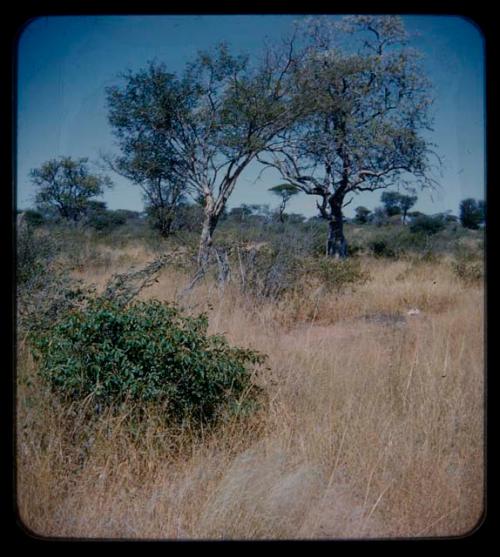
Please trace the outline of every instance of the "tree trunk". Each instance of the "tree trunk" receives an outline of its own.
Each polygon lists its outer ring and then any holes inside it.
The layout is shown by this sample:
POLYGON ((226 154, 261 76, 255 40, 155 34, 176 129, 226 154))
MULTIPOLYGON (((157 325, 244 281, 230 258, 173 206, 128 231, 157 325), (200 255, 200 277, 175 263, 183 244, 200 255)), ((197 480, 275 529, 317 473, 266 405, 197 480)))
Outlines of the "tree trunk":
POLYGON ((342 259, 347 257, 347 242, 344 235, 343 228, 342 199, 338 200, 330 200, 331 212, 331 216, 329 222, 329 232, 327 244, 327 255, 335 257, 337 259, 342 258, 342 259))
POLYGON ((159 219, 158 226, 160 234, 164 239, 171 235, 173 223, 173 216, 171 212, 166 215, 161 215, 159 219))
POLYGON ((284 212, 286 207, 286 203, 284 198, 280 204, 279 211, 279 220, 283 225, 284 221, 284 212))
POLYGON ((197 261, 200 268, 203 268, 207 265, 213 241, 213 234, 217 224, 218 219, 218 215, 216 215, 212 212, 205 212, 205 216, 200 239, 198 255, 197 261))

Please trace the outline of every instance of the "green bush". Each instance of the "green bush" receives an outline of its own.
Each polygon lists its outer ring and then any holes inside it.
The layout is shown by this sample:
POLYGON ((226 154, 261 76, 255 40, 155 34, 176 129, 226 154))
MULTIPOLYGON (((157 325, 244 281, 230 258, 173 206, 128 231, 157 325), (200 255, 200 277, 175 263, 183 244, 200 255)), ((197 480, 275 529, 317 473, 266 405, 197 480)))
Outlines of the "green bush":
POLYGON ((363 284, 370 280, 370 274, 362 270, 359 260, 353 259, 336 260, 330 257, 323 257, 321 258, 310 258, 305 265, 306 276, 314 276, 321 282, 327 292, 335 291, 339 292, 343 291, 346 287, 363 284))
POLYGON ((387 257, 391 258, 396 257, 396 252, 389 244, 385 239, 375 239, 368 243, 369 248, 373 254, 377 257, 387 257))
POLYGON ((122 213, 118 211, 104 210, 100 212, 96 212, 88 217, 87 222, 88 225, 98 231, 109 231, 125 224, 127 220, 126 216, 122 213))
POLYGON ((27 225, 31 227, 36 227, 40 226, 45 223, 45 217, 41 212, 34 210, 29 209, 29 210, 24 211, 24 218, 27 225))
POLYGON ((438 233, 446 227, 446 223, 444 219, 441 215, 435 216, 435 217, 427 215, 422 215, 415 218, 409 226, 411 232, 416 233, 420 233, 426 235, 432 235, 438 233))
POLYGON ((156 301, 137 302, 125 307, 114 302, 93 298, 85 309, 73 310, 57 322, 50 332, 34 335, 32 342, 35 357, 39 363, 40 373, 64 400, 82 400, 92 396, 102 407, 130 401, 142 403, 157 402, 165 406, 168 417, 177 421, 188 419, 204 422, 216 417, 219 410, 238 402, 243 394, 252 391, 250 364, 261 364, 265 356, 250 350, 230 347, 223 336, 207 336, 208 321, 206 316, 183 317, 177 307, 156 301))

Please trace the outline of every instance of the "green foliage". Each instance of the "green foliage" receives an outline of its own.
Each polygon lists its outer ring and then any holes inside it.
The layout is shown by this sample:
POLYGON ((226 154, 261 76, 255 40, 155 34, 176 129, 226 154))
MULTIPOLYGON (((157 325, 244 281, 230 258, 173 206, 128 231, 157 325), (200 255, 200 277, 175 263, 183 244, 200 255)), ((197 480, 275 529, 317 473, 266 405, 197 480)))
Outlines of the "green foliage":
POLYGON ((230 403, 234 404, 247 392, 252 389, 250 366, 263 363, 264 356, 251 350, 230 347, 224 337, 207 335, 208 321, 206 315, 185 318, 176 306, 154 301, 133 303, 125 307, 117 302, 97 298, 90 301, 86 308, 69 311, 49 332, 32 335, 32 344, 41 374, 62 398, 68 400, 82 400, 92 396, 100 405, 120 404, 126 401, 162 403, 165 407, 168 418, 175 420, 192 419, 196 421, 207 421, 216 417, 219 411, 230 403))
POLYGON ((127 216, 120 211, 114 211, 106 209, 105 204, 95 203, 87 213, 86 220, 86 224, 98 231, 109 231, 123 225, 127 222, 127 216))
POLYGON ((379 238, 381 239, 376 239, 369 242, 368 246, 372 253, 377 257, 384 257, 393 258, 397 256, 396 252, 393 247, 390 246, 388 241, 385 239, 379 238))
POLYGON ((422 215, 413 220, 409 227, 412 233, 417 233, 429 236, 438 233, 446 227, 446 223, 444 219, 441 215, 436 216, 422 215))
POLYGON ((363 206, 360 206, 355 209, 356 216, 355 217, 355 221, 359 224, 366 224, 368 221, 369 216, 371 212, 370 210, 363 206))
MULTIPOLYGON (((144 190, 146 206, 151 207, 177 211, 186 192, 192 197, 203 197, 204 216, 211 221, 211 236, 242 171, 277 133, 281 132, 291 118, 290 101, 285 93, 286 75, 291 72, 291 64, 272 53, 259 59, 240 55, 232 55, 226 44, 221 44, 207 52, 199 52, 180 75, 171 74, 163 63, 150 63, 147 68, 126 74, 121 84, 107 89, 109 120, 122 154, 111 163, 117 171, 129 177, 144 190)), ((169 232, 168 221, 160 224, 162 233, 166 236, 169 232)), ((202 259, 207 255, 205 248, 202 259)))
POLYGON ((34 228, 40 226, 45 223, 45 217, 41 212, 34 210, 29 209, 29 210, 24 211, 23 216, 27 225, 34 228))
POLYGON ((280 205, 278 211, 279 220, 283 223, 285 217, 284 213, 287 204, 292 197, 300 193, 300 189, 293 185, 288 183, 283 183, 272 187, 268 190, 280 199, 280 205))
POLYGON ((390 216, 400 215, 402 214, 405 219, 409 209, 417 202, 417 196, 412 196, 401 194, 397 192, 388 191, 383 193, 381 197, 381 200, 384 205, 387 215, 390 216))
POLYGON ((381 198, 382 203, 384 204, 385 210, 388 216, 392 216, 401 214, 401 209, 399 205, 399 194, 396 192, 387 191, 389 192, 383 192, 381 198))
MULTIPOLYGON (((406 188, 414 184, 423 187, 433 183, 430 170, 431 145, 423 134, 430 124, 430 107, 429 84, 416 51, 408 47, 403 20, 396 16, 366 16, 344 17, 335 23, 322 16, 306 19, 297 27, 304 30, 305 53, 297 63, 297 90, 304 109, 296 124, 286 131, 280 145, 271 149, 273 160, 269 163, 279 171, 284 179, 297 184, 306 194, 320 197, 317 206, 324 219, 339 222, 351 193, 375 191, 396 186, 406 188)), ((405 212, 400 194, 384 193, 389 216, 405 212)), ((343 236, 338 230, 336 246, 332 250, 343 256, 343 236)), ((407 208, 416 198, 405 197, 407 208)), ((373 218, 382 224, 383 220, 376 213, 373 218)))
POLYGON ((360 261, 355 259, 345 259, 337 260, 333 258, 324 256, 320 258, 311 258, 306 261, 305 268, 308 276, 313 276, 318 279, 327 292, 341 292, 349 287, 353 288, 356 285, 361 285, 370 280, 370 275, 362 269, 360 261))
POLYGON ((485 202, 480 200, 480 201, 470 198, 463 200, 460 204, 460 221, 463 227, 475 230, 479 228, 479 225, 483 223, 485 219, 485 202))
POLYGON ((372 254, 377 257, 397 258, 412 253, 422 253, 430 248, 429 239, 428 235, 421 233, 414 233, 400 223, 396 225, 376 229, 377 233, 368 237, 365 241, 365 245, 372 254))
POLYGON ((279 184, 268 189, 272 193, 278 197, 282 199, 287 200, 291 197, 300 193, 300 189, 291 184, 283 183, 284 184, 279 184))
POLYGON ((52 159, 44 163, 40 168, 31 170, 30 174, 32 182, 37 186, 36 202, 38 207, 45 210, 55 210, 61 218, 71 221, 78 221, 84 216, 94 198, 102 194, 105 188, 111 185, 110 179, 106 176, 91 173, 87 165, 88 159, 84 158, 74 160, 70 157, 60 157, 56 159, 52 159))

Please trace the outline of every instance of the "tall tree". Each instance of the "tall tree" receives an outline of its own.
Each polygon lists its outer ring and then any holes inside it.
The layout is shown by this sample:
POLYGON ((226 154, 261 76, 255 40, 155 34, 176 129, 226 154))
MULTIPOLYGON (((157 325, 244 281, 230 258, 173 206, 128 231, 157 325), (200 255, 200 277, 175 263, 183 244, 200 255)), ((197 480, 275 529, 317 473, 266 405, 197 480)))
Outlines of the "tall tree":
POLYGON ((287 204, 292 197, 300 192, 300 189, 293 185, 288 183, 279 184, 268 189, 275 195, 280 198, 280 205, 278 210, 278 214, 280 222, 284 224, 284 214, 287 204))
POLYGON ((308 106, 307 113, 269 145, 264 156, 259 156, 260 161, 279 170, 285 180, 308 194, 319 197, 318 208, 321 216, 330 223, 326 254, 341 257, 347 256, 347 245, 343 230, 343 208, 351 201, 350 194, 387 188, 396 184, 426 187, 436 184, 429 173, 431 146, 422 133, 431 129, 429 85, 419 66, 418 54, 407 46, 407 36, 401 18, 394 16, 346 16, 339 23, 324 17, 310 19, 302 33, 306 52, 296 74, 298 91, 308 106))
POLYGON ((36 201, 37 206, 41 209, 55 210, 61 218, 75 223, 83 217, 97 196, 102 195, 105 187, 111 186, 111 180, 106 176, 92 173, 88 166, 88 158, 82 158, 74 160, 70 157, 62 157, 44 162, 41 167, 30 171, 31 180, 37 186, 36 201))
POLYGON ((120 156, 104 155, 105 160, 113 170, 139 186, 142 190, 146 210, 154 227, 165 237, 171 233, 176 213, 185 199, 187 184, 182 175, 183 162, 169 140, 173 126, 173 122, 169 115, 169 111, 173 111, 181 93, 180 86, 172 86, 172 76, 159 67, 150 64, 148 68, 135 72, 129 72, 123 76, 125 83, 122 87, 111 87, 107 90, 109 109, 108 118, 121 150, 120 156))
POLYGON ((260 60, 252 64, 247 56, 231 54, 227 46, 222 44, 210 52, 200 52, 180 77, 168 72, 164 64, 150 64, 149 69, 125 75, 125 85, 108 88, 108 102, 110 109, 110 121, 123 151, 127 146, 140 143, 145 136, 159 142, 165 150, 166 158, 161 164, 171 178, 183 183, 194 198, 203 197, 204 219, 199 246, 198 263, 204 268, 212 244, 214 231, 240 175, 262 149, 280 132, 287 128, 293 120, 295 111, 289 89, 290 77, 293 71, 293 41, 289 40, 287 46, 274 51, 268 49, 260 60), (137 82, 141 91, 153 93, 136 96, 131 86, 137 82))

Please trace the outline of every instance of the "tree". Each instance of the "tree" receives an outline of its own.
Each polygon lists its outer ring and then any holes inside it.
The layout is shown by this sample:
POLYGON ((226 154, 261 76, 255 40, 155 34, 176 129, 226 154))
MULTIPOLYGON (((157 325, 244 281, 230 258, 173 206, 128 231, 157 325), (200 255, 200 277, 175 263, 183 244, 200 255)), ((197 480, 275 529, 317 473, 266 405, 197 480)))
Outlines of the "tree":
POLYGON ((88 168, 88 158, 74 160, 70 157, 61 157, 57 159, 46 161, 40 168, 31 170, 30 175, 32 181, 38 188, 36 196, 37 207, 43 211, 55 210, 61 218, 75 223, 84 216, 94 198, 102 194, 105 187, 111 186, 111 180, 106 176, 91 173, 88 168))
POLYGON ((187 182, 182 176, 182 163, 175 149, 169 140, 172 123, 168 116, 180 93, 179 88, 171 87, 171 76, 151 63, 146 69, 124 75, 125 83, 123 87, 111 87, 107 89, 109 112, 108 118, 121 151, 121 156, 104 155, 104 159, 113 170, 141 188, 147 214, 152 225, 163 237, 167 237, 172 231, 175 215, 179 208, 186 200, 187 182))
POLYGON ((381 198, 381 202, 383 203, 387 216, 393 216, 401 214, 401 209, 399 205, 399 193, 395 192, 383 192, 381 198))
POLYGON ((391 191, 382 193, 381 200, 384 205, 386 212, 388 216, 403 215, 403 223, 406 224, 406 218, 409 210, 416 202, 418 198, 415 196, 406 195, 391 191))
MULTIPOLYGON (((240 175, 262 149, 281 131, 290 125, 294 112, 287 84, 293 68, 292 60, 293 46, 272 51, 268 49, 262 58, 252 65, 248 56, 233 56, 226 45, 222 44, 210 52, 200 52, 193 62, 188 65, 180 77, 168 72, 165 65, 151 63, 147 69, 124 75, 125 85, 108 88, 108 103, 110 110, 110 122, 122 150, 127 157, 127 149, 141 143, 144 137, 161 145, 161 160, 157 167, 169 177, 170 183, 182 183, 194 198, 202 195, 204 216, 197 261, 202 268, 206 264, 212 244, 214 231, 240 175)), ((138 161, 148 160, 141 149, 138 161)))
POLYGON ((355 217, 355 221, 359 224, 365 224, 368 222, 369 216, 372 212, 370 210, 363 206, 358 206, 355 210, 356 215, 355 217))
POLYGON ((376 207, 370 216, 370 221, 374 223, 375 225, 380 227, 380 226, 388 224, 388 216, 385 210, 385 208, 381 207, 376 207))
POLYGON ((268 190, 281 199, 278 211, 279 221, 284 224, 284 213, 286 206, 288 202, 293 196, 298 194, 300 191, 296 186, 286 183, 270 187, 268 190))
POLYGON ((252 210, 247 204, 242 204, 241 206, 232 208, 229 213, 228 217, 239 223, 241 223, 246 220, 246 218, 252 214, 252 210))
POLYGON ((403 214, 403 224, 406 224, 406 221, 409 209, 411 209, 417 201, 418 197, 416 196, 402 195, 401 193, 400 198, 400 207, 403 214))
POLYGON ((423 137, 422 132, 430 129, 429 108, 432 102, 428 95, 429 85, 419 66, 418 55, 407 47, 407 36, 401 18, 394 16, 346 16, 338 23, 324 17, 308 19, 303 34, 305 53, 295 74, 297 91, 308 106, 302 117, 268 146, 265 156, 259 156, 261 162, 278 170, 286 181, 310 195, 318 196, 321 200, 317 204, 320 215, 330 223, 326 254, 341 257, 347 256, 347 245, 343 230, 343 209, 352 199, 348 199, 350 194, 387 188, 394 185, 427 187, 436 184, 430 175, 431 144, 423 137))
POLYGON ((477 201, 472 198, 468 198, 461 201, 460 206, 460 216, 459 214, 460 221, 463 227, 471 229, 478 229, 480 224, 484 222, 485 218, 485 202, 481 200, 477 201))

